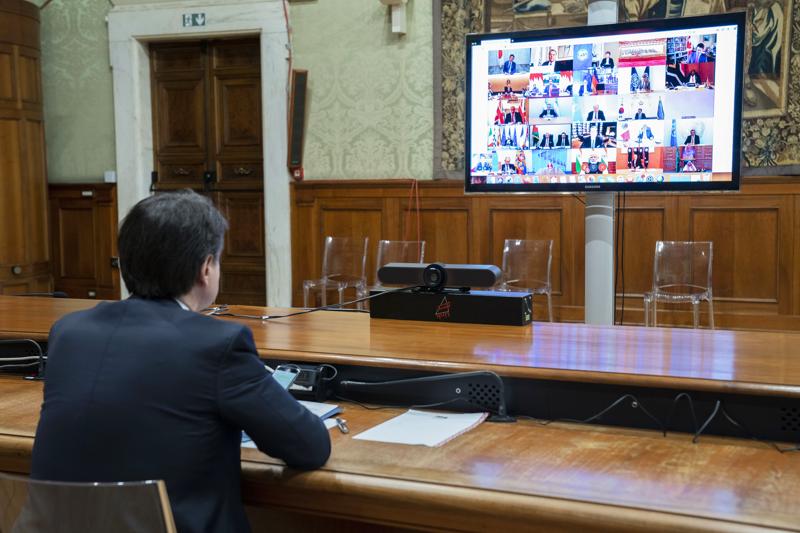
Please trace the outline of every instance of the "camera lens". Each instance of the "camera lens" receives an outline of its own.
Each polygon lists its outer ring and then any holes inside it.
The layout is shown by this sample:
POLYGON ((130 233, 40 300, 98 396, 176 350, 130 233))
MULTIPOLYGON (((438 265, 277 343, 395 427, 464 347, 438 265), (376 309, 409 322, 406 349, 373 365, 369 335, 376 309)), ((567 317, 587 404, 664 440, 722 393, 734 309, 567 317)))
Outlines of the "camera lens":
POLYGON ((430 290, 437 290, 443 288, 446 283, 446 271, 442 265, 436 264, 434 263, 426 267, 423 272, 423 283, 426 288, 430 290))

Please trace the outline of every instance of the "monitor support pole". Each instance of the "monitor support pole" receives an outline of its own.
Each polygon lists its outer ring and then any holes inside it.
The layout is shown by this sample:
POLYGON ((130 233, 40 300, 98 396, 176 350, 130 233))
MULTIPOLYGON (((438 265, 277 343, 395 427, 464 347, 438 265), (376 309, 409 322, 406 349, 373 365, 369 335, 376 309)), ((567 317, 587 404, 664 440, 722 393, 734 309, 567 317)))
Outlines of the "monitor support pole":
MULTIPOLYGON (((586 193, 585 218, 585 324, 613 325, 615 310, 614 247, 614 203, 615 193, 611 192, 586 193)), ((588 25, 617 23, 618 4, 617 0, 588 0, 588 25)))

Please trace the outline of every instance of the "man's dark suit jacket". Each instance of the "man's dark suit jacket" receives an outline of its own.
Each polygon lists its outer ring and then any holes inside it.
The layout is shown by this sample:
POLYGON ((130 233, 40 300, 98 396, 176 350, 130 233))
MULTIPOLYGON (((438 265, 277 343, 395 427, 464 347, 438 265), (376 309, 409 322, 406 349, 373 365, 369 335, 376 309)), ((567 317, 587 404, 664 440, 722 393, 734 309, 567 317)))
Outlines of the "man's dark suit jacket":
POLYGON ((240 495, 240 456, 241 430, 245 430, 262 452, 284 460, 291 468, 312 469, 324 465, 330 453, 329 434, 321 421, 292 398, 268 373, 257 356, 250 328, 181 309, 176 301, 129 298, 65 316, 52 327, 49 338, 49 353, 43 403, 33 451, 31 475, 34 479, 78 482, 164 479, 179 532, 237 532, 249 530, 240 495))
POLYGON ((605 116, 603 111, 599 109, 595 117, 595 111, 588 112, 590 113, 587 116, 587 122, 590 121, 603 121, 605 120, 605 116))
POLYGON ((604 143, 604 138, 598 134, 595 138, 594 146, 590 135, 586 135, 582 137, 581 148, 595 148, 602 147, 604 143))
POLYGON ((684 143, 685 145, 692 144, 699 145, 700 143, 699 136, 695 134, 696 135, 688 135, 684 143))

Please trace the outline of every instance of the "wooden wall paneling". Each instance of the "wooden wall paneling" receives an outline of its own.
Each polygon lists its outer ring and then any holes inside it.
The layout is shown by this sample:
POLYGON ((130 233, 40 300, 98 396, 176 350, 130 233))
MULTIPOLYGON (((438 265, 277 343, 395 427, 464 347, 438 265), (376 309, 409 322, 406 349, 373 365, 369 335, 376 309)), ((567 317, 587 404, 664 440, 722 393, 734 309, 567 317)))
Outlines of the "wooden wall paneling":
POLYGON ((17 72, 19 83, 19 96, 23 109, 32 110, 36 111, 41 110, 42 102, 40 55, 39 51, 35 49, 20 46, 19 51, 17 67, 17 72))
MULTIPOLYGON (((715 239, 715 269, 726 288, 715 289, 716 321, 719 327, 785 329, 800 329, 800 240, 800 186, 790 178, 751 179, 739 194, 628 194, 626 200, 625 265, 625 323, 642 324, 643 316, 641 293, 652 284, 652 259, 655 240, 715 239)), ((500 263, 499 242, 505 230, 532 232, 539 214, 560 209, 560 242, 558 276, 559 294, 554 298, 556 316, 563 321, 583 321, 584 261, 584 205, 570 195, 464 195, 461 181, 420 182, 422 236, 427 242, 426 261, 500 263)), ((331 208, 342 210, 384 210, 372 219, 382 225, 382 237, 409 234, 415 239, 416 214, 408 221, 404 213, 408 205, 408 180, 330 180, 293 184, 294 286, 295 304, 302 300, 300 286, 306 272, 319 273, 323 230, 331 208), (297 242, 316 232, 316 237, 304 245, 308 250, 298 250, 297 242)), ((691 325, 691 311, 689 306, 660 307, 659 322, 664 325, 691 325)), ((362 223, 338 218, 342 226, 362 223)))
POLYGON ((792 308, 791 315, 800 315, 800 266, 798 266, 800 263, 800 194, 793 196, 794 207, 793 210, 793 233, 791 239, 794 244, 792 264, 793 275, 792 308))
MULTIPOLYGON (((785 297, 791 294, 790 263, 793 255, 791 197, 753 195, 749 196, 740 195, 696 198, 689 209, 689 240, 712 240, 714 244, 714 295, 721 301, 737 302, 741 309, 746 304, 774 307, 773 312, 777 312, 785 297)), ((781 307, 781 311, 790 312, 791 301, 787 307, 781 307)))
MULTIPOLYGON (((420 201, 420 211, 421 239, 426 241, 425 262, 454 263, 470 263, 471 208, 469 199, 463 198, 443 198, 433 200, 423 196, 420 201)), ((407 222, 404 217, 402 225, 404 235, 412 233, 406 230, 407 222)), ((401 203, 402 210, 406 210, 407 202, 401 203)), ((416 216, 414 212, 412 219, 415 224, 416 216)))
POLYGON ((216 193, 216 203, 229 222, 229 229, 226 235, 225 246, 221 259, 222 274, 218 301, 224 303, 235 302, 253 305, 265 305, 266 284, 265 265, 264 206, 263 195, 246 192, 225 191, 216 193))
POLYGON ((114 185, 92 183, 86 184, 50 185, 50 197, 51 247, 53 260, 55 290, 62 291, 75 298, 120 299, 120 278, 118 269, 112 261, 117 255, 117 218, 116 189, 114 185))
POLYGON ((42 99, 39 44, 39 11, 37 6, 20 0, 4 0, 0 6, 0 293, 12 293, 35 291, 49 291, 51 283, 49 249, 47 241, 46 175, 42 115, 42 99))
POLYGON ((302 288, 303 280, 312 279, 317 271, 315 265, 319 263, 319 243, 317 243, 318 213, 315 201, 304 191, 299 191, 295 187, 291 187, 292 204, 292 212, 291 216, 292 224, 291 230, 292 264, 292 304, 298 306, 303 303, 302 288))
POLYGON ((490 220, 489 199, 482 195, 467 196, 469 203, 469 238, 467 243, 469 252, 469 262, 473 263, 488 264, 492 264, 492 260, 487 245, 490 239, 490 227, 486 222, 490 220))
MULTIPOLYGON (((554 320, 558 320, 559 298, 563 294, 562 273, 562 252, 564 240, 564 228, 563 203, 559 197, 538 197, 525 206, 518 202, 503 202, 499 199, 490 200, 488 225, 490 229, 487 249, 491 258, 489 262, 502 267, 502 254, 505 239, 553 240, 551 271, 551 282, 554 304, 554 320)), ((534 320, 547 320, 547 314, 543 298, 534 297, 534 320)))
POLYGON ((16 71, 14 57, 14 49, 11 45, 5 44, 0 44, 0 107, 15 107, 17 103, 17 85, 14 81, 16 77, 16 71))
MULTIPOLYGON (((22 185, 23 208, 26 212, 43 214, 47 212, 47 193, 46 162, 44 128, 42 121, 30 119, 22 122, 22 133, 25 139, 23 154, 27 178, 22 185)), ((49 230, 46 216, 29 216, 26 221, 26 262, 33 264, 44 264, 48 262, 50 257, 49 242, 49 230)))
POLYGON ((652 285, 653 262, 655 242, 661 240, 672 240, 668 235, 668 222, 670 209, 674 215, 674 206, 673 197, 666 195, 640 195, 628 194, 616 214, 615 223, 615 237, 618 241, 616 248, 616 268, 617 320, 622 319, 624 323, 643 324, 643 294, 651 289, 652 285), (621 298, 625 298, 625 313, 622 317, 621 298))
POLYGON ((0 152, 0 195, 0 211, 3 215, 3 227, 0 233, 0 265, 4 274, 13 264, 22 263, 20 252, 25 250, 24 243, 25 235, 24 226, 22 192, 22 161, 20 156, 22 147, 21 131, 21 120, 14 118, 0 118, 0 144, 3 148, 0 152))
POLYGON ((490 229, 488 243, 489 263, 502 267, 503 246, 506 239, 553 240, 551 271, 551 284, 554 294, 562 295, 562 253, 564 238, 564 219, 563 206, 558 197, 538 197, 530 205, 510 204, 496 198, 490 201, 488 225, 490 229))
MULTIPOLYGON (((384 205, 383 200, 379 198, 354 198, 352 199, 326 199, 319 202, 319 224, 316 239, 318 250, 318 264, 314 265, 314 279, 320 278, 324 248, 324 241, 327 236, 342 237, 349 237, 358 241, 365 237, 369 238, 366 267, 366 275, 368 284, 374 281, 376 259, 377 243, 385 234, 382 222, 384 205)), ((348 296, 354 296, 351 291, 348 296)))

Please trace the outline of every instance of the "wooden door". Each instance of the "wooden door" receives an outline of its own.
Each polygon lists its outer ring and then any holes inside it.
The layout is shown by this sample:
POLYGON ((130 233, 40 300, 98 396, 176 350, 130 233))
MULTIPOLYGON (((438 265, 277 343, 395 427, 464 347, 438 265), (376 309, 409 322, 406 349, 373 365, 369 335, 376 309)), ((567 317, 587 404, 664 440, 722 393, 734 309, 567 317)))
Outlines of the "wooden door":
POLYGON ((51 185, 49 189, 54 283, 55 290, 65 292, 70 298, 120 299, 120 280, 117 253, 117 219, 116 186, 112 184, 89 183, 85 184, 51 185))
POLYGON ((48 240, 45 152, 39 45, 39 12, 34 5, 18 0, 10 0, 0 3, 0 28, 13 28, 17 31, 0 32, 0 295, 31 292, 49 292, 51 288, 50 262, 48 240))
POLYGON ((155 190, 168 190, 188 187, 208 194, 225 215, 230 225, 222 258, 222 275, 218 302, 263 305, 266 300, 265 272, 261 99, 260 43, 258 38, 151 44, 151 57, 154 157, 157 174, 155 190))

